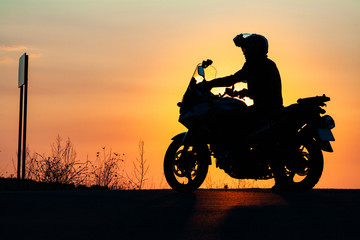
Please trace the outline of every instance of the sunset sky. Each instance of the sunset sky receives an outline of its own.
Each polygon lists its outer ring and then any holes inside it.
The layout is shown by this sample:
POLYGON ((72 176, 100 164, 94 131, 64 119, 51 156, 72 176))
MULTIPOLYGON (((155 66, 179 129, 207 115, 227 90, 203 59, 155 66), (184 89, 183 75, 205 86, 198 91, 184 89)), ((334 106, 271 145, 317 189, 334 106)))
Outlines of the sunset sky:
POLYGON ((50 153, 50 145, 59 133, 65 139, 69 137, 75 146, 80 160, 94 160, 97 152, 103 147, 126 154, 128 162, 138 157, 138 144, 141 139, 145 141, 145 157, 150 165, 149 177, 156 187, 161 185, 163 157, 172 137, 178 133, 186 130, 178 121, 178 108, 175 104, 180 101, 196 65, 204 59, 213 59, 219 77, 232 74, 242 67, 244 60, 241 50, 233 45, 232 38, 242 32, 263 34, 270 44, 268 57, 276 62, 282 78, 284 106, 294 103, 299 98, 325 94, 332 98, 327 107, 327 113, 335 119, 336 126, 333 131, 336 141, 332 143, 335 153, 324 153, 325 163, 323 176, 317 186, 323 188, 360 188, 360 2, 356 0, 295 0, 231 1, 208 0, 204 1, 134 0, 0 0, 0 173, 10 172, 15 173, 18 129, 19 91, 17 87, 18 59, 25 51, 29 56, 28 146, 32 152, 50 153))

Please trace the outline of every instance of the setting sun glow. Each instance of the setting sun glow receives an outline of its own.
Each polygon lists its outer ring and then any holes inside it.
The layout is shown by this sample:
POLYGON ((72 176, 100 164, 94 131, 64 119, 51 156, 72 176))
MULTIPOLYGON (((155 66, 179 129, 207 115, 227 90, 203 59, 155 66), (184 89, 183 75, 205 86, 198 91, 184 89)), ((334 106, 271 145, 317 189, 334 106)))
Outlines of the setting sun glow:
MULTIPOLYGON (((28 146, 31 152, 49 153, 51 144, 58 134, 64 138, 70 138, 76 149, 78 158, 82 160, 94 160, 96 154, 103 146, 125 154, 128 161, 138 158, 138 142, 144 140, 145 156, 150 166, 149 187, 166 187, 162 166, 165 152, 173 136, 187 130, 177 121, 179 108, 175 105, 180 101, 197 64, 206 59, 212 59, 218 77, 233 74, 241 68, 245 61, 240 48, 235 47, 232 41, 233 37, 242 32, 258 33, 267 37, 270 46, 268 57, 276 63, 281 75, 284 105, 288 106, 301 98, 325 94, 331 98, 326 110, 335 120, 336 126, 333 130, 336 141, 332 143, 334 153, 324 153, 325 164, 323 175, 316 187, 321 188, 360 188, 360 94, 360 30, 360 2, 351 0, 337 1, 284 0, 258 1, 221 1, 215 0, 187 1, 120 0, 88 1, 78 0, 52 1, 35 0, 9 1, 0 1, 0 176, 15 173, 18 129, 19 93, 17 86, 18 59, 25 51, 29 56, 28 146)), ((212 176, 229 183, 233 181, 229 176, 225 181, 221 171, 214 171, 212 176)))

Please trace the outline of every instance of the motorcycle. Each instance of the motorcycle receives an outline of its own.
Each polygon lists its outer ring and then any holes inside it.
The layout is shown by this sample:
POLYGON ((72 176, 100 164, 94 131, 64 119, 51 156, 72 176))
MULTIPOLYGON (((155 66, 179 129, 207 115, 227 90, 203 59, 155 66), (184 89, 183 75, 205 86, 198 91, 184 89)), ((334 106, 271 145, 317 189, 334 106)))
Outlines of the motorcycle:
POLYGON ((188 130, 173 137, 164 157, 164 172, 166 180, 172 189, 181 192, 190 192, 199 188, 205 179, 210 165, 215 161, 216 167, 223 169, 230 177, 238 179, 267 179, 276 178, 277 174, 284 176, 288 185, 287 191, 307 191, 313 188, 318 182, 322 174, 324 161, 322 151, 333 152, 330 142, 335 140, 331 130, 336 126, 332 117, 328 115, 323 115, 327 112, 323 109, 330 98, 324 95, 300 99, 295 104, 285 107, 275 116, 262 119, 251 126, 248 122, 244 128, 239 127, 233 119, 246 119, 247 109, 249 109, 243 98, 243 90, 237 91, 233 88, 227 88, 223 94, 215 95, 210 90, 203 87, 201 83, 216 75, 216 70, 212 65, 212 60, 207 60, 197 65, 183 98, 179 104, 180 110, 179 122, 183 124, 188 130), (243 130, 237 131, 233 130, 239 128, 243 130))

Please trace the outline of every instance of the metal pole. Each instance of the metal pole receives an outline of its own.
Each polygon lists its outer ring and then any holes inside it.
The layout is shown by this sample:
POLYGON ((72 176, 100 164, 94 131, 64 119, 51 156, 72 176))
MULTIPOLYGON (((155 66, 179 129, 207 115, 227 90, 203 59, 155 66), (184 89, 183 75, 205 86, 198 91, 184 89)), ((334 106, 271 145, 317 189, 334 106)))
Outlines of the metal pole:
POLYGON ((24 89, 25 87, 24 94, 24 117, 23 136, 23 143, 22 162, 22 175, 23 185, 24 183, 25 177, 26 159, 27 149, 26 151, 26 146, 27 120, 27 104, 28 86, 28 55, 25 55, 25 80, 24 89))
POLYGON ((18 144, 18 159, 17 170, 17 174, 18 184, 20 183, 20 179, 21 157, 21 151, 22 133, 22 121, 23 115, 22 117, 23 111, 23 86, 21 86, 20 89, 20 103, 19 120, 19 127, 18 144))

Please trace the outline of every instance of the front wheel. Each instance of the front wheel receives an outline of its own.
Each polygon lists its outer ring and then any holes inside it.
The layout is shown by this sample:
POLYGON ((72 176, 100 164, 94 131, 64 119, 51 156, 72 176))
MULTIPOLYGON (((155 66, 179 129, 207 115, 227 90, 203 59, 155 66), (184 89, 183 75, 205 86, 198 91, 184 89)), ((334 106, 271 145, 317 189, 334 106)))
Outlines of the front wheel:
POLYGON ((173 141, 170 145, 166 153, 164 161, 164 171, 165 177, 167 181, 171 188, 177 191, 182 192, 190 192, 195 190, 199 188, 205 179, 208 171, 208 165, 210 158, 208 149, 206 145, 200 146, 186 146, 182 145, 180 139, 173 141))
POLYGON ((301 144, 297 151, 292 156, 285 160, 285 169, 287 178, 290 183, 289 190, 294 191, 307 191, 312 189, 318 182, 322 174, 323 170, 323 156, 321 150, 318 145, 314 142, 309 142, 307 143, 301 144))

